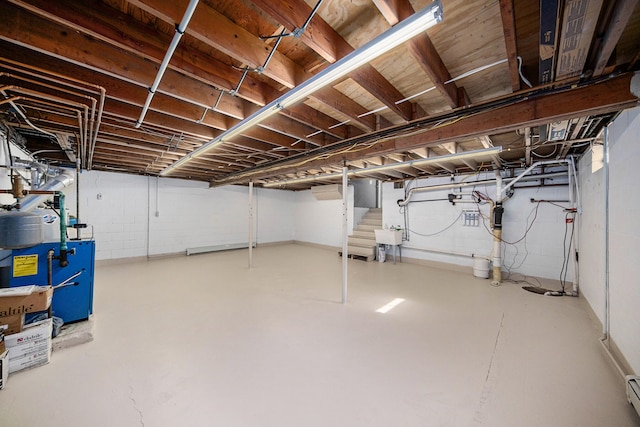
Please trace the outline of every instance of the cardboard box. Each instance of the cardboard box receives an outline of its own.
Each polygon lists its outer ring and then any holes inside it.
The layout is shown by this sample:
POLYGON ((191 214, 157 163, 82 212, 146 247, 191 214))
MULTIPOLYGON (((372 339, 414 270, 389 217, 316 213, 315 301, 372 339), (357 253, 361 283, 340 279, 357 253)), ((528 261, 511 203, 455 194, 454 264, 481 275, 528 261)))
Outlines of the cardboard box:
POLYGON ((7 382, 8 376, 9 374, 8 351, 5 350, 4 352, 0 353, 0 390, 4 388, 7 382))
POLYGON ((26 286, 24 287, 19 287, 0 289, 0 317, 4 317, 13 316, 26 313, 42 311, 46 310, 50 307, 53 295, 53 288, 50 286, 38 287, 40 286, 26 286))
POLYGON ((50 361, 51 351, 52 319, 46 319, 46 320, 25 326, 23 331, 19 333, 10 335, 5 337, 5 342, 8 352, 9 365, 8 370, 9 374, 28 368, 45 364, 50 361))
POLYGON ((0 317, 0 326, 4 325, 8 326, 4 333, 6 335, 14 334, 22 331, 24 323, 24 314, 20 314, 16 315, 3 317, 0 317))

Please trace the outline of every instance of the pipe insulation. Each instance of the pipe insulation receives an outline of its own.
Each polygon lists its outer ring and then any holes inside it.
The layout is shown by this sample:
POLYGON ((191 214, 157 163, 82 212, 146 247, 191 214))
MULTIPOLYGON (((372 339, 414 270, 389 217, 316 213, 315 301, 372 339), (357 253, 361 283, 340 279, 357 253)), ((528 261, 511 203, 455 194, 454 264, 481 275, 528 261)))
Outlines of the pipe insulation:
POLYGON ((148 95, 139 118, 135 125, 135 128, 139 128, 143 122, 152 100, 165 72, 174 53, 182 36, 185 32, 191 18, 198 4, 199 0, 191 0, 179 25, 176 26, 174 36, 167 51, 152 85, 149 89, 148 95))

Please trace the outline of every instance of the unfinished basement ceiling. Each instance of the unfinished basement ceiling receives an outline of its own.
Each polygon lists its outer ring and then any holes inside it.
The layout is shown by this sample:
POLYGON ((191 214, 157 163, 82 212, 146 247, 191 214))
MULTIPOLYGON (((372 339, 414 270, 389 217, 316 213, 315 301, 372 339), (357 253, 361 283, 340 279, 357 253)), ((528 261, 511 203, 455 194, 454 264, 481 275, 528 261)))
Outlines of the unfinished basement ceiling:
MULTIPOLYGON (((42 161, 71 166, 80 158, 82 168, 207 181, 214 185, 255 183, 259 185, 339 172, 345 164, 353 170, 502 146, 502 152, 491 161, 464 159, 366 171, 357 176, 389 181, 491 168, 494 161, 505 167, 527 165, 539 158, 561 158, 584 151, 619 110, 635 106, 639 99, 631 91, 633 72, 640 67, 640 9, 636 1, 562 0, 442 0, 443 21, 322 89, 177 166, 171 166, 339 60, 414 13, 432 4, 428 1, 390 0, 277 0, 199 1, 140 127, 136 127, 154 78, 190 2, 157 0, 10 0, 0 3, 0 123, 10 129, 12 138, 42 161), (311 15, 309 26, 296 37, 264 38, 300 29, 311 15)), ((280 187, 297 189, 340 180, 330 177, 280 187)))

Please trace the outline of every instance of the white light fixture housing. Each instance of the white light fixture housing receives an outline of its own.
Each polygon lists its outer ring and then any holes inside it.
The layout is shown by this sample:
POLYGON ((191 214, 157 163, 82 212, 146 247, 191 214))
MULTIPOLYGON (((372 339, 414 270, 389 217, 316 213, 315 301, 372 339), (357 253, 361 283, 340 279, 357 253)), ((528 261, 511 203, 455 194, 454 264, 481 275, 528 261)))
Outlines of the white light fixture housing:
MULTIPOLYGON (((366 168, 352 170, 348 172, 348 176, 353 176, 390 170, 396 170, 405 167, 417 166, 466 160, 491 161, 502 152, 502 147, 494 147, 486 149, 476 150, 441 156, 395 163, 391 164, 366 168)), ((279 187, 294 184, 317 181, 341 177, 343 173, 332 173, 328 174, 322 174, 311 176, 280 181, 270 182, 263 184, 264 187, 279 187)))
POLYGON ((432 4, 417 12, 356 50, 347 55, 311 78, 297 86, 232 127, 217 137, 212 139, 194 151, 178 160, 161 171, 159 175, 164 176, 174 169, 194 158, 210 150, 225 141, 233 138, 283 109, 294 105, 314 93, 394 48, 400 45, 442 21, 443 17, 441 0, 436 0, 432 4))

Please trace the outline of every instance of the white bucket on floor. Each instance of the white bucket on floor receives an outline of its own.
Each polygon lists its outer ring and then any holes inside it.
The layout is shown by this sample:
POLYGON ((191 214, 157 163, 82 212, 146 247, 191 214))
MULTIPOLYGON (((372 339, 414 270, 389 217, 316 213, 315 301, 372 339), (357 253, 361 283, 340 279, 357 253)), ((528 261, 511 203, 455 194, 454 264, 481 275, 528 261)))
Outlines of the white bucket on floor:
POLYGON ((474 258, 473 269, 473 275, 478 278, 482 278, 485 279, 489 278, 489 259, 481 258, 477 257, 479 258, 474 258))

